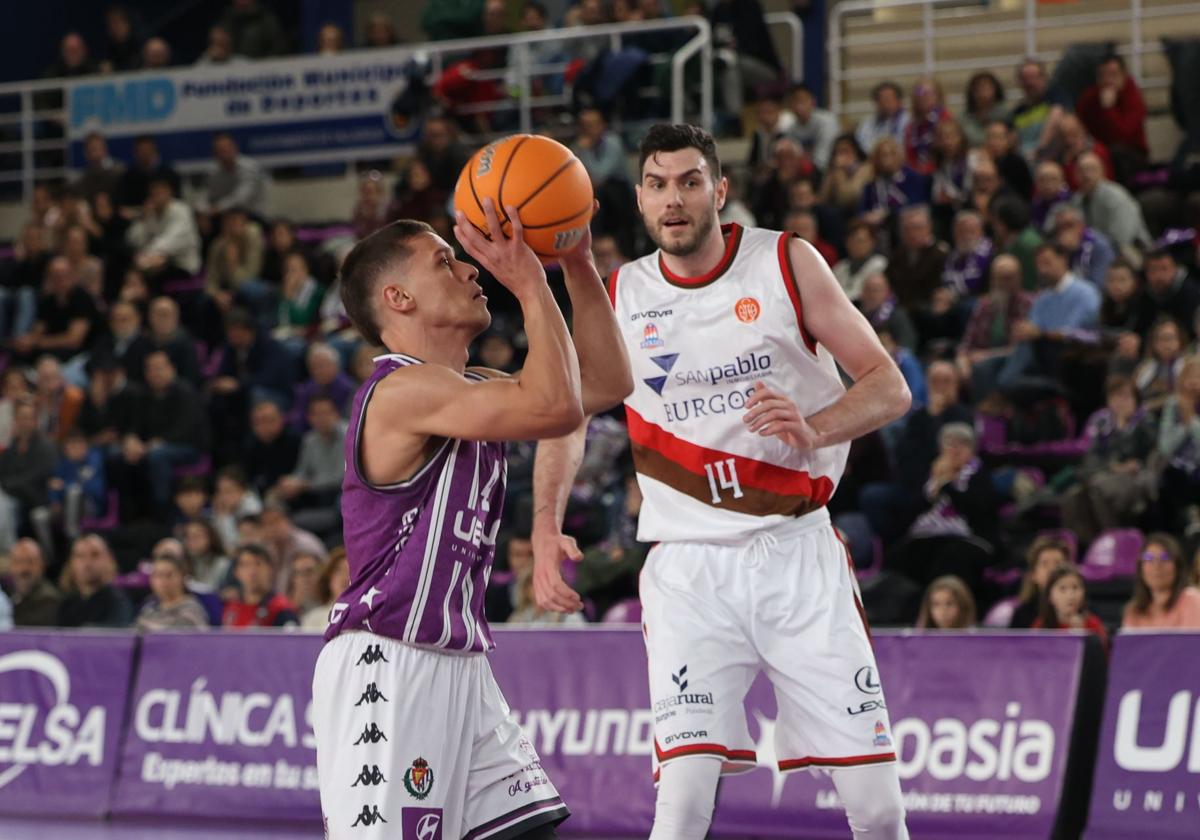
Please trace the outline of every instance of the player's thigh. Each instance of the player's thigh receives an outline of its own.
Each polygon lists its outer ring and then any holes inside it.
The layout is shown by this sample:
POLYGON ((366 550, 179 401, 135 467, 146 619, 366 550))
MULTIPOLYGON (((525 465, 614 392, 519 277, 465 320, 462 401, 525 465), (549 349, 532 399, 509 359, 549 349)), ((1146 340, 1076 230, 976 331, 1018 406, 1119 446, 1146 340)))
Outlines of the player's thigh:
POLYGON ((569 812, 550 778, 542 768, 536 749, 510 717, 510 711, 486 661, 480 661, 478 677, 480 691, 476 707, 473 750, 471 755, 463 829, 466 840, 485 840, 492 837, 518 837, 542 827, 554 825, 566 818, 569 812))
POLYGON ((852 766, 892 760, 894 751, 886 704, 849 556, 829 525, 780 545, 771 561, 777 567, 768 570, 775 584, 771 601, 757 604, 755 633, 765 668, 775 690, 779 711, 776 726, 777 758, 786 770, 809 766, 852 766))
POLYGON ((640 582, 650 692, 655 730, 656 759, 661 762, 685 755, 712 754, 721 756, 731 771, 736 763, 753 763, 754 755, 742 702, 759 668, 758 658, 743 628, 747 594, 737 564, 741 562, 741 551, 728 547, 691 544, 661 544, 649 554, 640 582))
POLYGON ((472 741, 463 733, 473 708, 473 687, 469 665, 473 657, 457 657, 419 649, 368 633, 346 633, 329 642, 320 654, 314 675, 313 719, 322 809, 330 840, 353 840, 422 835, 417 831, 439 827, 447 837, 459 837, 467 782, 467 763, 472 741))

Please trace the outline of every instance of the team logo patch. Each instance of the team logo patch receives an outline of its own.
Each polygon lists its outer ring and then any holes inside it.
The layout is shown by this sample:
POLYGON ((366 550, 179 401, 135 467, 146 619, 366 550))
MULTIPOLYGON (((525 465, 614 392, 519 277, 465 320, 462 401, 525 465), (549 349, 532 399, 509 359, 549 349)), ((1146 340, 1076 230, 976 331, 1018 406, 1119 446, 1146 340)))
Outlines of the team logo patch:
POLYGON ((640 345, 641 349, 647 349, 663 347, 665 343, 661 338, 656 324, 652 323, 647 323, 643 330, 643 339, 640 345))
POLYGON ((761 307, 758 301, 752 297, 743 297, 736 302, 734 309, 735 314, 739 321, 743 323, 751 323, 758 319, 761 312, 761 307))
POLYGON ((883 724, 879 719, 874 723, 874 737, 873 744, 877 747, 882 747, 891 746, 891 741, 883 724))
POLYGON ((406 771, 403 777, 403 781, 406 791, 419 801, 428 797, 434 782, 434 775, 432 769, 423 758, 418 757, 406 771))
POLYGON ((401 840, 443 840, 442 824, 443 818, 442 808, 402 808, 402 829, 401 840))

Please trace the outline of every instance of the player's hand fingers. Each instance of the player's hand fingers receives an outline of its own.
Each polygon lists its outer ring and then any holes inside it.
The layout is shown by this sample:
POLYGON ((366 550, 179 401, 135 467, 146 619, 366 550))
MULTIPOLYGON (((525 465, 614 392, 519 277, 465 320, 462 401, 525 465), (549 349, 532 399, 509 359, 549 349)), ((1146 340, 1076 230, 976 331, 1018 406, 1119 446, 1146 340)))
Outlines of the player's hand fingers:
POLYGON ((563 536, 560 542, 560 547, 565 557, 574 562, 579 562, 583 560, 583 555, 578 546, 575 538, 568 536, 563 536))
POLYGON ((524 243, 523 236, 523 226, 520 221, 518 209, 514 206, 510 205, 506 205, 504 209, 511 227, 511 240, 514 244, 513 247, 518 248, 520 243, 524 243))
POLYGON ((761 401, 747 410, 743 418, 744 422, 751 423, 764 412, 775 409, 784 410, 795 410, 794 405, 788 401, 781 398, 772 398, 770 399, 761 401))
POLYGON ((768 424, 779 422, 795 422, 796 416, 782 409, 771 409, 759 415, 748 427, 749 431, 754 432, 760 431, 768 424))
POLYGON ((582 598, 562 580, 561 575, 555 573, 550 577, 535 581, 535 598, 540 608, 557 612, 566 613, 573 612, 582 608, 582 598))
POLYGON ((760 381, 755 383, 754 387, 747 400, 747 409, 761 401, 770 398, 784 398, 782 394, 770 388, 760 381))
POLYGON ((503 241, 503 237, 501 225, 498 218, 493 200, 489 197, 483 198, 483 207, 488 229, 492 242, 498 243, 503 241))

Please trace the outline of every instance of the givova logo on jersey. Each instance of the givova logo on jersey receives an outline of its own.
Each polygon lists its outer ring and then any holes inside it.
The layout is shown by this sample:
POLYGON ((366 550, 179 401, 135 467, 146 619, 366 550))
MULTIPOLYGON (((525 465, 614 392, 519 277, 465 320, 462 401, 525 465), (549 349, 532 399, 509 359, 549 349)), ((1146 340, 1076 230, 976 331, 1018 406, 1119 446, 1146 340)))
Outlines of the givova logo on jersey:
MULTIPOLYGON (((81 709, 70 702, 71 680, 69 669, 56 656, 42 651, 26 650, 0 656, 0 685, 4 685, 4 674, 30 670, 48 681, 53 692, 54 704, 42 715, 43 704, 0 702, 0 788, 10 783, 32 765, 52 766, 75 765, 85 762, 97 767, 104 761, 106 710, 102 705, 81 709)), ((0 687, 0 698, 7 695, 0 687)))

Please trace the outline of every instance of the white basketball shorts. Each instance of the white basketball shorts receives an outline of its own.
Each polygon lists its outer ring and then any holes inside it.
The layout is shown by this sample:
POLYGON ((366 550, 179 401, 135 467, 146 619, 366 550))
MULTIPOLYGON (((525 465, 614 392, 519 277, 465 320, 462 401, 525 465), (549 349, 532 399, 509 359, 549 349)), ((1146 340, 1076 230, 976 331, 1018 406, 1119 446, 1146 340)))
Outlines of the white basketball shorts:
POLYGON ((752 769, 760 759, 749 734, 744 699, 759 671, 767 673, 779 705, 773 740, 774 758, 781 770, 850 767, 896 761, 890 724, 850 557, 822 508, 783 528, 761 533, 744 543, 731 545, 680 541, 659 544, 648 554, 640 585, 652 707, 655 718, 655 776, 660 763, 692 754, 721 756, 725 774, 752 769))
POLYGON ((540 764, 536 751, 514 722, 484 654, 452 654, 412 646, 368 632, 347 632, 327 643, 318 658, 313 681, 313 720, 322 811, 328 840, 504 840, 543 824, 564 820, 569 812, 540 764))

